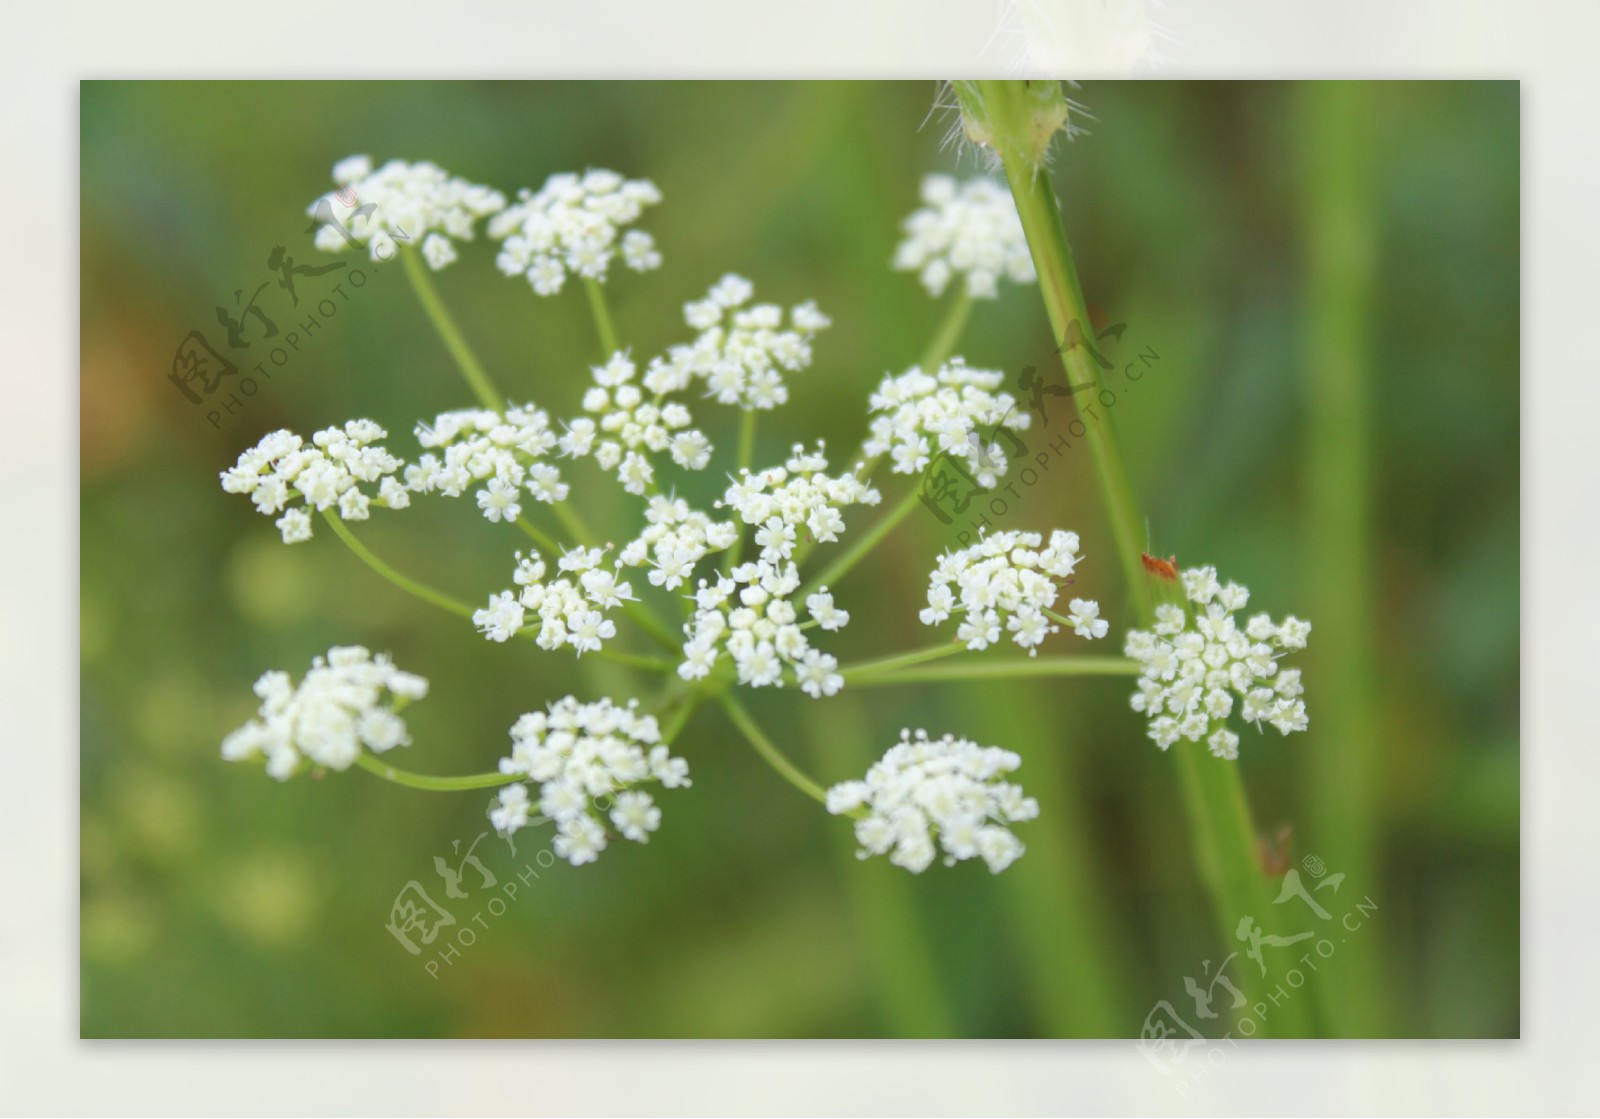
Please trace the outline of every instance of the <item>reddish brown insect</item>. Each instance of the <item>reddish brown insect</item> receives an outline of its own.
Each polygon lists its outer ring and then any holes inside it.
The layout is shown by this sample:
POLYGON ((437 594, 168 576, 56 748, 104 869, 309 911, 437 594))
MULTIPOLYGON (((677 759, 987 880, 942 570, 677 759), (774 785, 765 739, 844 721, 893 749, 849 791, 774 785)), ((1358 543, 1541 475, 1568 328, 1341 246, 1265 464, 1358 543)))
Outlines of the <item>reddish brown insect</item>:
POLYGON ((1147 572, 1165 581, 1174 582, 1178 581, 1179 571, 1175 556, 1170 556, 1164 560, 1146 553, 1141 553, 1142 562, 1147 572))

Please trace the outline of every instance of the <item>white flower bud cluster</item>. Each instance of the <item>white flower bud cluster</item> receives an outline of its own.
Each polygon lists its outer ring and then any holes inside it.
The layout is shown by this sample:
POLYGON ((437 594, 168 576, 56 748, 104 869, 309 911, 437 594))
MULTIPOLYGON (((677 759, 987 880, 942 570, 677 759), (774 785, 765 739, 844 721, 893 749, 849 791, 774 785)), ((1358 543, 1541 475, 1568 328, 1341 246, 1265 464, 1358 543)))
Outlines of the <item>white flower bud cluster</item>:
POLYGON ((647 524, 643 532, 621 549, 617 561, 618 567, 649 567, 648 579, 651 584, 673 591, 690 578, 698 562, 708 554, 724 551, 731 547, 737 537, 737 527, 732 521, 714 521, 707 514, 693 509, 681 498, 653 495, 644 511, 647 524))
POLYGON ((641 230, 619 231, 639 220, 645 207, 661 202, 661 191, 649 180, 628 180, 614 171, 595 169, 582 174, 564 173, 552 175, 537 193, 524 189, 518 193, 518 200, 489 222, 488 236, 503 242, 495 263, 506 276, 525 276, 538 296, 550 296, 560 291, 569 275, 605 282, 611 262, 620 250, 624 265, 640 273, 660 267, 662 259, 650 234, 641 230))
POLYGON ((566 499, 569 489, 556 466, 543 460, 558 444, 547 413, 538 408, 511 406, 504 413, 483 409, 458 410, 438 415, 431 426, 418 423, 415 434, 421 446, 444 455, 425 453, 403 472, 407 488, 418 493, 437 493, 456 498, 475 482, 486 483, 475 495, 480 509, 488 520, 514 522, 521 514, 519 495, 523 492, 548 505, 566 499))
POLYGON ((532 809, 557 823, 554 851, 575 866, 593 862, 607 845, 606 818, 621 837, 643 844, 659 826, 661 814, 649 794, 636 786, 654 781, 669 789, 690 786, 687 762, 670 754, 654 717, 637 713, 635 702, 621 708, 607 699, 582 704, 570 695, 550 705, 548 711, 525 713, 511 729, 513 751, 498 767, 507 776, 524 776, 539 787, 536 801, 524 782, 502 788, 489 818, 499 833, 506 836, 529 824, 532 809))
POLYGON ((362 419, 316 432, 307 446, 300 436, 286 430, 273 431, 240 455, 235 466, 219 475, 224 492, 249 494, 258 511, 267 516, 283 513, 275 522, 285 543, 298 543, 312 538, 312 522, 309 510, 335 510, 346 520, 367 520, 372 503, 395 509, 409 505, 409 493, 394 477, 403 462, 375 443, 388 435, 376 422, 362 419), (375 496, 361 488, 362 484, 379 484, 375 496))
POLYGON ((995 747, 980 747, 972 741, 947 734, 934 741, 921 729, 901 731, 901 740, 868 770, 865 779, 837 784, 827 791, 826 806, 830 813, 857 815, 855 829, 860 859, 887 853, 890 862, 918 874, 930 866, 942 847, 945 865, 979 857, 997 874, 1023 854, 1026 849, 1006 825, 1036 818, 1039 804, 1017 785, 1001 779, 1021 766, 1018 754, 995 747))
POLYGON ((473 623, 488 640, 506 642, 527 626, 530 612, 538 619, 537 644, 548 651, 570 646, 577 655, 598 651, 616 634, 615 623, 604 614, 634 599, 630 583, 618 582, 616 569, 603 567, 604 549, 575 547, 564 552, 557 565, 561 576, 546 582, 547 564, 537 553, 516 553, 517 567, 512 576, 520 591, 503 591, 490 597, 488 606, 473 613, 473 623))
POLYGON ((968 295, 979 300, 998 297, 998 281, 1003 277, 1020 284, 1033 283, 1036 274, 1012 195, 1004 185, 984 176, 961 183, 947 175, 929 175, 922 180, 921 197, 925 206, 911 214, 901 225, 905 236, 897 248, 893 264, 897 271, 918 271, 922 283, 932 296, 939 297, 958 273, 964 277, 968 295))
POLYGON ((281 781, 293 776, 303 760, 335 770, 345 770, 354 764, 363 747, 377 754, 411 743, 405 723, 396 712, 407 702, 427 695, 427 680, 396 668, 385 656, 375 656, 361 646, 332 647, 325 658, 318 656, 297 688, 285 671, 269 671, 260 677, 253 689, 262 702, 256 717, 228 735, 220 746, 223 759, 241 761, 264 757, 268 774, 281 781))
MULTIPOLYGON (((943 556, 930 576, 927 607, 919 614, 924 625, 936 625, 956 613, 963 615, 957 636, 971 650, 981 650, 1002 640, 1002 623, 1016 644, 1035 656, 1042 641, 1061 627, 1053 623, 1048 613, 1055 605, 1059 591, 1056 580, 1070 578, 1078 561, 1079 537, 1073 532, 1054 530, 1047 545, 1039 533, 1006 531, 984 536, 977 544, 943 556)), ((1066 621, 1078 636, 1093 639, 1105 636, 1108 629, 1094 600, 1072 599, 1066 621)))
POLYGON ((1148 734, 1163 751, 1182 738, 1194 742, 1205 740, 1213 756, 1237 759, 1240 737, 1226 725, 1235 709, 1259 730, 1264 720, 1285 735, 1308 728, 1300 669, 1279 669, 1276 659, 1284 653, 1305 648, 1312 625, 1291 616, 1278 625, 1265 613, 1257 614, 1240 627, 1232 616, 1247 605, 1250 591, 1237 583, 1219 584, 1215 567, 1184 569, 1181 580, 1190 609, 1172 602, 1158 606, 1152 631, 1132 630, 1127 635, 1124 652, 1142 665, 1137 691, 1132 698, 1132 708, 1150 719, 1148 734))
POLYGON ((946 452, 960 457, 980 486, 991 489, 1007 469, 1007 459, 999 445, 988 439, 1000 426, 1017 431, 1027 430, 1032 419, 1011 394, 997 391, 1005 380, 1001 372, 968 368, 961 357, 952 358, 933 376, 915 367, 903 375, 886 377, 870 400, 870 432, 863 451, 873 459, 888 453, 893 473, 920 474, 936 454, 946 452))
POLYGON ((339 162, 333 169, 333 181, 342 188, 321 197, 308 208, 308 213, 325 221, 313 238, 316 248, 326 251, 344 250, 352 240, 365 244, 375 262, 393 259, 397 243, 419 245, 430 268, 438 271, 456 259, 455 240, 472 240, 477 220, 503 210, 507 202, 502 192, 452 176, 431 162, 410 163, 392 159, 374 172, 369 156, 353 155, 339 162))
POLYGON ((802 530, 816 543, 835 542, 845 525, 841 509, 854 504, 878 505, 882 494, 853 473, 831 476, 825 474, 828 464, 820 441, 815 451, 809 453, 797 443, 785 465, 756 472, 745 471, 728 488, 718 506, 733 508, 745 524, 756 527, 755 541, 765 562, 777 566, 791 557, 802 530))
POLYGON ((646 399, 641 387, 635 383, 636 366, 624 353, 616 353, 605 365, 592 368, 595 385, 586 392, 581 405, 588 416, 571 421, 558 443, 562 453, 578 458, 592 453, 601 469, 615 473, 626 492, 642 496, 655 482, 654 468, 645 452, 668 452, 678 465, 691 470, 702 470, 709 462, 713 446, 704 434, 693 427, 689 409, 681 403, 646 399))
POLYGON ((747 306, 754 294, 750 280, 729 273, 713 286, 705 299, 684 305, 686 322, 700 333, 692 343, 672 347, 666 356, 653 359, 644 377, 645 388, 658 394, 686 389, 695 379, 705 382, 707 394, 724 404, 737 405, 747 410, 775 408, 789 399, 783 373, 803 371, 812 363, 811 338, 832 323, 810 301, 791 308, 786 328, 782 308, 771 303, 747 306))

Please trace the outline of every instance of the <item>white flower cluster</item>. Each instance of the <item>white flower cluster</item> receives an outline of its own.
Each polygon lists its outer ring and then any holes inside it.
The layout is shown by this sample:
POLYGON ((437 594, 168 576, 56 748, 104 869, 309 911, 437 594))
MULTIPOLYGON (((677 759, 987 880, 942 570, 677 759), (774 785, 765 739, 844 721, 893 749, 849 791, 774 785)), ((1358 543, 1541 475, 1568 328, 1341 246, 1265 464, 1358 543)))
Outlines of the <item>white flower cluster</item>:
MULTIPOLYGON (((983 537, 977 544, 943 556, 930 576, 927 607, 919 615, 925 625, 936 625, 956 613, 964 615, 956 636, 972 650, 981 650, 1001 640, 1003 622, 1016 644, 1034 655, 1046 636, 1059 630, 1049 614, 1059 595, 1056 580, 1070 578, 1078 560, 1078 534, 1055 529, 1047 545, 1040 534, 1008 530, 983 537)), ((1064 620, 1078 636, 1093 639, 1105 636, 1109 624, 1099 617, 1098 602, 1074 598, 1064 620)))
POLYGON ((391 260, 399 243, 418 242, 429 267, 437 270, 456 260, 455 240, 472 240, 477 220, 503 210, 507 201, 501 192, 452 176, 431 162, 410 163, 393 159, 374 171, 369 156, 355 155, 338 162, 333 169, 333 179, 340 189, 320 197, 307 211, 325 223, 315 233, 314 245, 327 252, 344 249, 353 241, 366 244, 373 261, 391 260))
POLYGON ((980 487, 992 488, 1007 469, 1007 458, 997 443, 985 441, 985 433, 992 434, 1001 426, 1018 431, 1029 428, 1032 416, 1025 410, 1018 410, 1013 395, 997 391, 1005 379, 1002 372, 972 369, 956 356, 932 376, 917 367, 899 376, 887 376, 870 399, 871 429, 863 451, 873 459, 888 453, 893 473, 916 474, 923 471, 937 452, 961 456, 980 487))
POLYGON ((882 495, 853 473, 834 476, 825 474, 828 464, 820 442, 816 451, 809 453, 799 444, 784 465, 753 473, 746 471, 729 486, 718 506, 733 508, 745 524, 754 526, 763 561, 772 566, 790 559, 802 529, 817 543, 835 542, 845 526, 841 508, 854 504, 878 505, 882 495))
POLYGON ((1005 825, 1036 818, 1039 805, 1017 785, 1000 779, 1020 767, 1019 755, 996 747, 979 747, 975 742, 948 734, 934 741, 922 730, 904 730, 898 743, 870 768, 864 780, 844 782, 828 790, 825 803, 829 813, 858 815, 855 830, 860 858, 887 853, 890 862, 918 874, 929 866, 942 847, 946 865, 981 857, 993 873, 999 873, 1024 853, 1024 846, 1005 825))
POLYGON ((1277 656, 1306 647, 1311 624, 1289 616, 1280 626, 1264 613, 1253 616, 1241 629, 1232 616, 1247 606, 1249 591, 1237 583, 1219 584, 1215 567, 1186 569, 1181 576, 1186 597, 1193 606, 1192 629, 1189 609, 1171 602, 1156 607, 1156 622, 1151 631, 1133 630, 1128 633, 1124 652, 1142 665, 1137 692, 1132 697, 1132 708, 1150 719, 1148 735, 1165 751, 1181 738, 1196 742, 1205 739, 1213 756, 1237 759, 1240 737, 1225 724, 1237 707, 1245 722, 1268 722, 1286 736, 1308 726, 1300 669, 1278 669, 1277 656))
POLYGON ((618 567, 651 567, 648 576, 650 584, 672 590, 682 585, 691 575, 698 562, 708 554, 729 549, 737 537, 738 527, 731 521, 713 521, 707 514, 693 509, 682 499, 658 494, 651 497, 645 511, 646 527, 642 533, 623 547, 618 556, 618 567))
POLYGON ((525 276, 540 297, 559 293, 569 275, 604 281, 612 261, 619 249, 625 266, 642 273, 659 267, 662 259, 649 232, 629 230, 618 239, 619 230, 637 221, 646 207, 661 201, 661 191, 648 180, 627 180, 614 171, 595 169, 582 174, 553 174, 536 194, 526 189, 518 193, 518 200, 489 222, 488 235, 503 242, 496 264, 507 276, 525 276))
POLYGON ((307 446, 300 436, 286 430, 273 431, 240 455, 236 465, 220 475, 223 491, 250 495, 257 509, 267 517, 283 512, 275 522, 287 544, 302 542, 312 537, 311 509, 321 511, 335 508, 344 520, 367 520, 372 502, 395 510, 409 505, 409 493, 393 476, 403 463, 375 442, 386 437, 386 431, 371 420, 351 420, 342 427, 332 427, 316 432, 307 446), (378 483, 376 497, 361 488, 362 483, 378 483))
POLYGON ((753 297, 753 285, 745 278, 729 273, 713 286, 704 300, 685 304, 685 320, 699 333, 694 342, 672 347, 666 356, 653 360, 644 379, 645 387, 657 394, 686 389, 695 379, 705 382, 707 394, 724 403, 748 409, 773 409, 789 399, 782 373, 806 370, 812 362, 811 338, 832 323, 810 301, 791 308, 785 328, 783 308, 773 304, 746 305, 753 297))
POLYGON ((416 435, 421 447, 444 454, 425 453, 403 472, 407 488, 415 492, 459 496, 476 481, 486 483, 476 494, 478 506, 489 521, 515 521, 521 514, 519 496, 524 490, 536 500, 550 504, 566 499, 569 489, 556 466, 541 460, 558 445, 547 413, 537 408, 510 406, 504 413, 483 409, 459 410, 438 415, 432 425, 417 424, 416 435))
POLYGON ((326 658, 317 657, 298 688, 286 672, 270 671, 261 676, 253 688, 262 701, 256 717, 228 735, 221 745, 222 758, 235 762, 264 756, 268 774, 281 781, 290 778, 304 760, 336 770, 345 770, 354 764, 364 746, 377 754, 410 743, 407 727, 396 711, 407 702, 426 696, 427 680, 398 669, 384 656, 375 657, 362 646, 330 648, 326 658))
POLYGON ((583 410, 596 418, 583 417, 572 421, 558 442, 562 453, 575 457, 593 454, 602 470, 614 471, 624 490, 642 496, 654 483, 654 469, 645 452, 668 452, 677 464, 689 470, 702 470, 710 460, 712 446, 704 434, 691 426, 692 416, 684 404, 646 400, 642 388, 634 382, 637 368, 625 353, 617 353, 604 365, 592 368, 595 384, 583 397, 583 410))
POLYGON ((690 786, 686 761, 671 755, 654 717, 638 715, 635 703, 620 708, 607 699, 583 704, 570 695, 550 705, 548 711, 525 713, 512 728, 513 752, 498 765, 503 774, 525 777, 539 786, 537 801, 531 798, 527 784, 519 782, 503 788, 489 818, 499 833, 508 836, 529 823, 532 808, 557 824, 554 852, 575 866, 595 861, 608 842, 601 801, 609 807, 609 822, 622 837, 643 844, 659 826, 661 815, 649 794, 636 786, 655 780, 668 789, 690 786))
MULTIPOLYGON (((684 680, 700 680, 711 673, 724 646, 734 662, 738 682, 749 687, 782 686, 784 667, 792 668, 796 684, 813 699, 836 694, 844 684, 836 658, 810 646, 791 598, 801 584, 795 564, 743 563, 713 583, 702 579, 694 596, 696 612, 685 628, 684 659, 677 671, 684 680)), ((813 622, 825 630, 838 630, 848 623, 849 614, 835 606, 826 586, 806 598, 806 608, 813 622)))
POLYGON ((934 297, 941 296, 956 273, 964 275, 967 293, 973 298, 992 299, 998 297, 998 282, 1003 276, 1017 283, 1032 283, 1036 274, 1013 198, 1005 186, 989 178, 977 178, 961 183, 946 175, 929 175, 922 181, 921 196, 924 206, 903 221, 904 238, 895 251, 894 269, 919 272, 922 283, 934 297))
POLYGON ((529 612, 537 616, 539 625, 535 643, 548 651, 570 646, 578 656, 602 649, 603 643, 616 635, 616 626, 604 613, 634 599, 630 584, 618 581, 615 570, 603 567, 604 549, 577 547, 566 550, 557 564, 562 576, 546 583, 547 564, 537 553, 516 553, 517 567, 512 578, 521 591, 504 591, 490 597, 488 607, 474 612, 473 623, 490 641, 505 642, 523 629, 529 612))
MULTIPOLYGON (((783 685, 785 668, 793 670, 795 683, 811 698, 836 694, 844 683, 836 658, 810 646, 792 598, 801 584, 797 567, 791 560, 801 528, 818 542, 833 541, 845 526, 839 509, 849 504, 877 504, 881 496, 853 474, 829 477, 825 456, 796 446, 786 465, 754 473, 747 472, 729 487, 718 507, 732 507, 745 524, 756 526, 755 542, 761 551, 759 560, 742 564, 712 581, 701 579, 694 595, 695 613, 685 627, 684 659, 677 671, 686 680, 699 680, 711 674, 724 647, 732 658, 739 683, 754 687, 783 685)), ((849 622, 849 613, 836 607, 826 586, 807 596, 804 606, 813 625, 834 632, 849 622)), ((693 563, 679 563, 670 573, 680 581, 692 572, 693 563)), ((731 546, 731 533, 723 532, 714 543, 731 546)))

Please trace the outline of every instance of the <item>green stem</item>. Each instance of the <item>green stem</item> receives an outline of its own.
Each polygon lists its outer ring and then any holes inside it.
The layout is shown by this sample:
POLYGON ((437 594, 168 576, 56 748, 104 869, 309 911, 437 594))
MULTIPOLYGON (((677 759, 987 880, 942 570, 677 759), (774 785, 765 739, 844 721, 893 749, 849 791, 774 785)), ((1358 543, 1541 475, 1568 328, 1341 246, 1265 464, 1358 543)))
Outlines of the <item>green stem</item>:
MULTIPOLYGON (((1086 345, 1071 345, 1073 339, 1092 336, 1093 330, 1052 185, 1043 165, 1035 166, 1024 152, 1008 146, 999 152, 1039 278, 1039 286, 1070 386, 1091 385, 1093 389, 1073 394, 1073 401, 1087 400, 1091 405, 1106 387, 1099 364, 1093 360, 1086 345)), ((1140 556, 1143 544, 1143 520, 1125 468, 1111 415, 1082 415, 1125 576, 1142 616, 1152 610, 1140 556)), ((987 104, 996 112, 1025 109, 1014 87, 1023 83, 987 81, 978 83, 987 104)))
MULTIPOLYGON (((323 511, 324 517, 347 546, 371 568, 395 586, 420 599, 471 621, 475 612, 474 608, 463 602, 402 575, 368 549, 332 509, 323 511)), ((675 673, 676 665, 670 662, 603 647, 593 655, 625 665, 665 674, 675 673)), ((538 637, 534 629, 524 628, 517 634, 532 639, 538 637)), ((665 643, 675 652, 679 646, 668 637, 665 643)), ((630 612, 635 603, 630 602, 625 609, 630 612)), ((654 616, 646 613, 648 619, 654 623, 654 616)))
POLYGON ((603 352, 602 361, 609 360, 620 348, 601 282, 593 277, 584 277, 584 286, 603 352))
POLYGON ((864 677, 846 677, 851 687, 862 688, 970 680, 998 680, 1066 676, 1138 676, 1140 665, 1131 659, 1111 656, 1073 656, 1069 657, 1006 657, 878 672, 864 677))
POLYGON ((358 766, 388 781, 411 788, 430 791, 462 791, 491 788, 515 782, 524 779, 516 775, 508 775, 497 772, 454 777, 435 776, 418 774, 391 766, 368 753, 363 752, 355 758, 358 766))
MULTIPOLYGON (((557 517, 578 543, 586 547, 595 547, 598 538, 576 512, 571 509, 566 501, 550 503, 557 517)), ((558 549, 555 555, 560 556, 562 550, 558 549)))
POLYGON ((547 534, 535 526, 524 517, 519 516, 516 522, 519 528, 544 550, 552 559, 559 558, 562 550, 557 542, 547 534))
POLYGON ((471 620, 475 610, 466 603, 428 587, 399 573, 369 550, 353 533, 338 514, 330 508, 323 511, 324 518, 352 552, 382 577, 397 587, 416 597, 456 615, 471 620))
POLYGON ((767 737, 740 702, 730 693, 725 693, 718 698, 734 724, 746 738, 757 753, 794 787, 821 803, 825 803, 826 797, 824 789, 795 766, 767 737))
POLYGON ((862 662, 842 668, 840 672, 847 684, 854 684, 863 680, 942 658, 966 651, 966 646, 956 641, 952 641, 923 649, 862 662))
POLYGON ((973 304, 973 300, 964 280, 958 280, 957 293, 947 309, 937 333, 922 357, 919 366, 928 375, 935 375, 953 354, 969 319, 973 304))
POLYGON ((705 697, 703 692, 698 686, 690 689, 665 725, 661 733, 663 742, 673 743, 705 697))
POLYGON ((848 549, 835 558, 821 574, 809 581, 799 594, 801 600, 817 588, 825 586, 831 588, 909 515, 919 502, 920 490, 914 487, 890 510, 879 518, 868 531, 855 540, 848 549))
MULTIPOLYGON (((753 461, 756 414, 755 409, 743 409, 741 415, 738 438, 736 478, 742 478, 746 471, 750 469, 753 461)), ((737 533, 723 569, 729 572, 741 563, 747 526, 736 516, 735 523, 737 533)))
POLYGON ((425 265, 414 248, 400 251, 404 269, 418 299, 455 361, 461 373, 478 400, 485 408, 498 412, 505 411, 505 403, 463 336, 435 290, 425 265))
MULTIPOLYGON (((1039 278, 1039 287, 1070 384, 1092 386, 1083 394, 1092 402, 1105 387, 1101 371, 1084 346, 1070 343, 1092 329, 1055 194, 1037 143, 1037 100, 1026 81, 982 81, 974 83, 986 130, 1000 156, 1039 278)), ((1198 858, 1225 944, 1234 944, 1237 922, 1248 915, 1270 929, 1280 924, 1266 875, 1260 870, 1254 829, 1238 766, 1205 756, 1203 750, 1179 748, 1177 762, 1198 858)), ((1110 414, 1083 417, 1124 574, 1141 620, 1153 616, 1153 599, 1141 560, 1144 518, 1131 486, 1110 414)), ((1290 997, 1275 1009, 1272 1031, 1293 1036, 1307 1032, 1308 1000, 1290 997)), ((1273 953, 1263 953, 1269 964, 1266 977, 1246 976, 1257 991, 1272 991, 1283 981, 1283 965, 1273 953)))

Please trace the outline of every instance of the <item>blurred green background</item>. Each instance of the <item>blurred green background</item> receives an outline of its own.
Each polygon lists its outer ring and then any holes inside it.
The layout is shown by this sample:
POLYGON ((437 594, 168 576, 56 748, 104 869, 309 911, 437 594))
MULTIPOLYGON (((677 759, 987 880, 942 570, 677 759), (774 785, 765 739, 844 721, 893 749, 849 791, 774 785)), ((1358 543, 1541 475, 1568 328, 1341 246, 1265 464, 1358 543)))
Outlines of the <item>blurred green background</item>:
MULTIPOLYGON (((645 355, 686 337, 679 308, 727 270, 751 277, 761 299, 814 300, 835 319, 786 408, 762 418, 758 459, 777 460, 796 439, 855 447, 876 381, 915 362, 942 310, 888 262, 924 172, 982 170, 974 153, 947 146, 932 84, 126 83, 82 85, 81 1026, 84 1036, 1134 1036, 1157 999, 1183 1006, 1183 978, 1224 953, 1197 877, 1172 762, 1145 739, 1119 679, 863 690, 820 705, 792 692, 753 694, 749 704, 783 746, 825 783, 856 775, 909 724, 1014 747, 1045 817, 1018 829, 1029 854, 998 878, 972 863, 919 876, 853 858, 849 829, 768 771, 714 708, 702 710, 681 741, 695 787, 663 796, 664 826, 648 847, 615 846, 593 867, 544 869, 496 914, 500 886, 447 900, 432 860, 482 832, 487 795, 411 792, 357 772, 281 784, 218 758, 219 739, 253 712, 252 681, 269 666, 296 674, 331 643, 365 643, 433 681, 401 765, 433 774, 491 769, 516 715, 561 695, 638 694, 627 670, 485 640, 372 576, 326 529, 295 548, 215 477, 264 432, 372 417, 410 454, 412 423, 470 399, 395 265, 374 277, 243 409, 214 426, 165 379, 179 340, 265 280, 275 244, 314 264, 303 212, 347 153, 426 160, 506 191, 595 165, 656 181, 666 200, 645 217, 667 260, 653 275, 614 272, 608 290, 624 340, 645 355), (435 978, 385 930, 392 901, 414 879, 476 936, 435 978)), ((1333 1033, 1396 1036, 1514 1036, 1519 1032, 1518 459, 1519 87, 1514 83, 1104 83, 1078 89, 1090 133, 1058 148, 1053 171, 1088 298, 1126 326, 1125 354, 1152 347, 1161 360, 1115 407, 1156 552, 1218 567, 1253 590, 1254 606, 1315 621, 1306 667, 1310 733, 1246 739, 1241 764, 1261 829, 1292 826, 1294 855, 1317 854, 1380 907, 1358 944, 1324 966, 1333 1033)), ((507 395, 570 414, 597 346, 580 291, 544 301, 497 273, 481 239, 435 282, 507 395)), ((363 539, 402 570, 469 600, 505 586, 520 533, 485 522, 469 502, 430 501, 364 526, 363 539)), ((917 514, 838 589, 857 622, 828 645, 845 662, 928 644, 916 617, 928 568, 956 530, 917 514)), ((1001 527, 1076 527, 1086 542, 1077 592, 1100 598, 1120 635, 1125 601, 1087 452, 1076 449, 1001 527)), ((1050 333, 1035 291, 1012 288, 976 311, 961 350, 983 367, 1050 366, 1050 333)), ((491 834, 476 851, 502 885, 533 859, 541 840, 525 832, 516 857, 491 834)), ((727 409, 696 413, 723 452, 691 494, 710 495, 735 441, 727 409)), ((588 519, 621 529, 628 507, 577 468, 588 519)))

